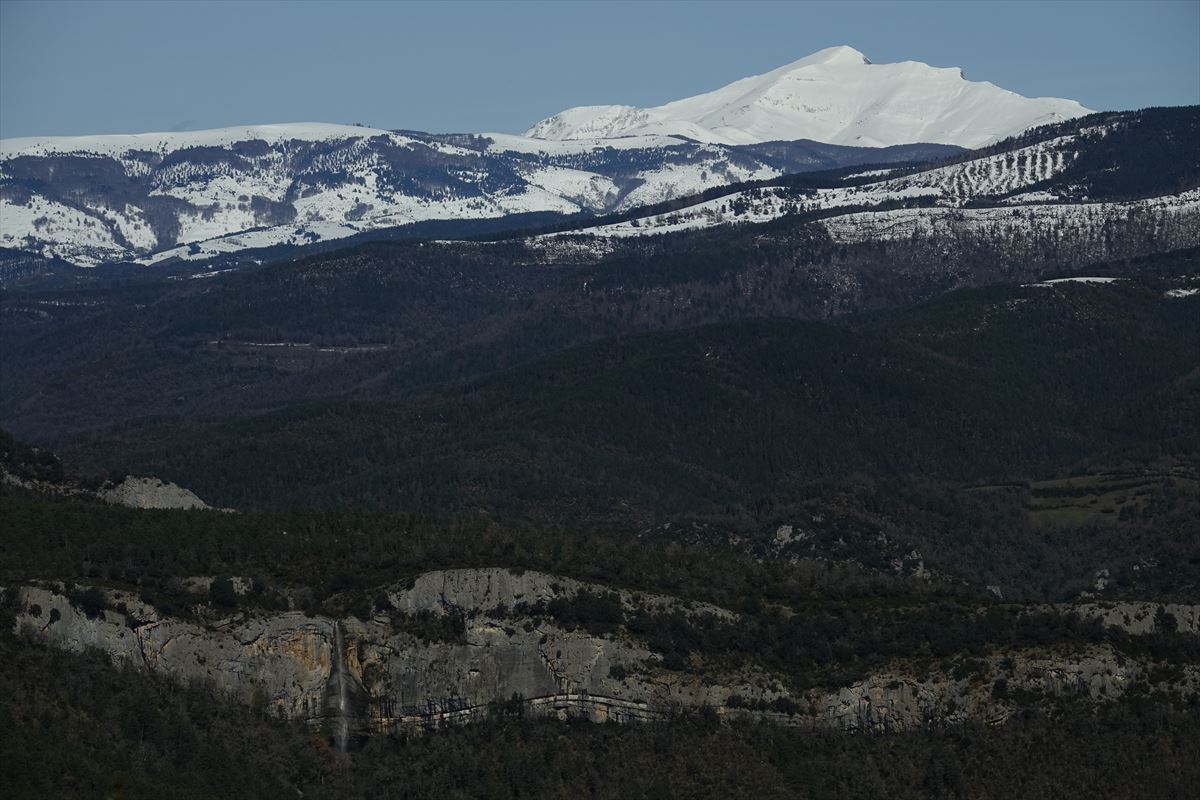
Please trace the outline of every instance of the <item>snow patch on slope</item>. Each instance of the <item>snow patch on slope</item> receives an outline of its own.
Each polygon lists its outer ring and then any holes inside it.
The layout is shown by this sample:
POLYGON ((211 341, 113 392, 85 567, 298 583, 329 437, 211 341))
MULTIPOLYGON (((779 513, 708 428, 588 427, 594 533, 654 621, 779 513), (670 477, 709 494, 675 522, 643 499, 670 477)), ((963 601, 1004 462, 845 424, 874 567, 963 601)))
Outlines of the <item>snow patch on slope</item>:
POLYGON ((0 202, 0 246, 18 249, 36 250, 46 257, 60 256, 79 263, 92 264, 119 259, 126 250, 115 239, 109 227, 101 219, 72 207, 34 195, 26 206, 0 202), (39 246, 39 242, 45 240, 63 241, 68 244, 59 247, 39 246))
POLYGON ((488 146, 488 151, 533 154, 545 156, 563 156, 585 154, 604 149, 625 150, 649 150, 666 148, 689 143, 686 139, 676 136, 648 135, 634 135, 607 139, 599 138, 576 138, 568 140, 541 139, 500 133, 486 133, 480 135, 491 140, 488 146))
POLYGON ((1090 276, 1079 276, 1073 277, 1054 279, 1023 285, 1027 287, 1052 287, 1059 284, 1074 283, 1103 285, 1113 283, 1121 279, 1112 277, 1090 276))
POLYGON ((981 233, 993 236, 1008 235, 1039 229, 1060 237, 1065 237, 1064 229, 1102 231, 1108 221, 1124 221, 1137 218, 1147 225, 1158 225, 1182 222, 1179 230, 1157 230, 1152 234, 1160 240, 1164 249, 1200 244, 1200 190, 1192 190, 1179 194, 1121 203, 1084 203, 1031 205, 1022 207, 962 208, 929 207, 857 212, 824 220, 823 224, 836 242, 847 244, 894 239, 951 237, 969 233, 981 233), (1178 241, 1167 241, 1179 233, 1178 241))
POLYGON ((552 166, 543 166, 521 169, 523 176, 531 185, 572 202, 577 206, 576 210, 610 206, 620 192, 616 184, 608 177, 581 170, 552 166))
MULTIPOLYGON (((1044 190, 1024 192, 1020 190, 1051 180, 1070 166, 1078 156, 1075 136, 1063 136, 998 154, 988 155, 941 167, 859 185, 818 189, 796 194, 784 188, 775 187, 747 190, 664 214, 586 229, 587 234, 603 237, 631 237, 710 227, 718 225, 762 223, 792 211, 809 212, 853 206, 867 207, 914 200, 943 207, 961 207, 981 198, 998 198, 1005 204, 1059 202, 1059 196, 1044 190)), ((656 187, 650 183, 632 192, 620 206, 625 209, 669 199, 675 195, 653 193, 656 187)), ((697 194, 709 187, 674 174, 665 183, 670 186, 684 185, 689 190, 682 195, 697 194)), ((896 169, 881 169, 857 173, 850 178, 884 176, 894 173, 896 169)), ((775 177, 764 170, 736 176, 737 181, 775 177)), ((691 164, 674 166, 677 172, 696 168, 691 164)))

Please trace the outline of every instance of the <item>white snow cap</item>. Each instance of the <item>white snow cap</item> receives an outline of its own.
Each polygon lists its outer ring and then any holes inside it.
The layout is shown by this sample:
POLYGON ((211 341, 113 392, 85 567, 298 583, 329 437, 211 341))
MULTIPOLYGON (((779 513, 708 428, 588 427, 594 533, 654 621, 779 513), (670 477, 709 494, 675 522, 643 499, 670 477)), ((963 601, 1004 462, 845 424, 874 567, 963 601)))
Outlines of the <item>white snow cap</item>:
POLYGON ((713 91, 651 108, 616 105, 574 107, 539 122, 525 132, 528 137, 557 140, 584 139, 653 134, 683 136, 710 143, 745 144, 779 140, 809 139, 842 145, 881 146, 921 142, 980 147, 1038 125, 1067 120, 1092 112, 1075 101, 1055 98, 1027 98, 989 83, 966 81, 960 68, 939 68, 913 61, 877 65, 851 46, 830 47, 764 74, 745 78, 713 91))

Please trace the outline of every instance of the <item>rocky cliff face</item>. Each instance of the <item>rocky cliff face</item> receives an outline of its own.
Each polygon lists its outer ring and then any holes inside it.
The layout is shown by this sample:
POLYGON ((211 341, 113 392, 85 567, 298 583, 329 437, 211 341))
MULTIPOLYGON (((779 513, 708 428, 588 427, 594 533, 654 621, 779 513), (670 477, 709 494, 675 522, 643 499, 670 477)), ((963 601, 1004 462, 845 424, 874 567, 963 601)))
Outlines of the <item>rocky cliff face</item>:
POLYGON ((120 483, 107 482, 95 490, 87 488, 76 481, 64 479, 48 480, 35 477, 24 477, 0 466, 0 484, 38 493, 63 497, 78 497, 93 498, 110 504, 145 509, 208 509, 212 508, 190 490, 154 477, 126 476, 120 483))
POLYGON ((394 607, 405 612, 430 611, 440 613, 483 611, 488 612, 501 608, 512 609, 523 603, 531 605, 563 598, 573 598, 583 591, 606 593, 613 592, 627 611, 639 607, 660 611, 680 611, 689 615, 710 614, 730 621, 737 617, 733 612, 711 604, 681 600, 667 595, 621 590, 530 570, 515 571, 504 568, 486 568, 430 571, 391 589, 388 594, 394 607))
POLYGON ((121 483, 111 487, 102 488, 98 493, 99 498, 110 503, 137 508, 168 509, 206 509, 211 508, 192 492, 173 483, 164 482, 156 478, 140 478, 128 475, 121 483))
POLYGON ((110 607, 91 616, 84 609, 75 607, 61 587, 25 586, 19 592, 27 613, 18 618, 18 625, 31 626, 42 639, 57 647, 77 653, 92 647, 105 651, 116 663, 122 662, 183 681, 210 681, 217 690, 249 703, 264 695, 276 709, 291 718, 319 717, 323 691, 332 666, 332 621, 293 612, 205 623, 159 616, 156 611, 129 594, 113 591, 105 592, 110 607))
MULTIPOLYGON (((163 617, 128 593, 104 590, 104 610, 74 602, 61 585, 19 586, 18 628, 59 648, 74 651, 98 647, 115 660, 182 681, 200 680, 243 702, 265 706, 284 716, 326 725, 335 739, 382 731, 416 730, 485 716, 503 701, 520 703, 526 714, 638 722, 707 706, 726 718, 758 718, 804 727, 876 732, 909 730, 976 719, 1000 722, 1015 710, 1014 694, 1113 700, 1136 687, 1185 695, 1200 690, 1200 669, 1186 664, 1165 677, 1153 674, 1154 663, 1132 659, 1106 646, 993 654, 951 672, 899 663, 846 687, 789 692, 780 676, 748 668, 735 672, 711 670, 702 675, 665 669, 660 656, 629 634, 598 635, 512 610, 608 589, 541 573, 485 569, 429 572, 385 593, 400 616, 337 620, 295 612, 250 614, 204 621, 163 617), (461 634, 447 641, 414 635, 395 620, 421 613, 462 619, 461 634)), ((1153 632, 1165 617, 1153 604, 1115 604, 1083 610, 1133 634, 1153 632)), ((615 595, 624 606, 737 618, 731 611, 656 595, 620 591, 615 595)), ((1169 610, 1179 631, 1195 633, 1198 608, 1181 606, 1169 610)))

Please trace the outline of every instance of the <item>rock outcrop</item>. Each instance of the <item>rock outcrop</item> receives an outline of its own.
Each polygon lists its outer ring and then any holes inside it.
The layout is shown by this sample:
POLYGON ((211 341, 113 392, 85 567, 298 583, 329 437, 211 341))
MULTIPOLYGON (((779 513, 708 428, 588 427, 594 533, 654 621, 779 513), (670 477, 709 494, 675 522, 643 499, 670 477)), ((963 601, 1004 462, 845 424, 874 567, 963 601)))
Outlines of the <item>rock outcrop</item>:
POLYGON ((424 573, 405 583, 392 587, 388 593, 390 601, 397 609, 407 612, 428 611, 441 614, 457 611, 474 611, 489 612, 501 608, 512 609, 523 603, 531 606, 559 599, 576 597, 581 591, 617 595, 626 610, 641 608, 659 612, 681 612, 689 615, 710 614, 721 619, 732 620, 737 616, 729 610, 707 603, 688 601, 665 595, 616 589, 531 570, 513 570, 506 568, 440 570, 424 573))
POLYGON ((97 493, 98 497, 106 502, 135 508, 156 509, 207 509, 211 508, 192 492, 173 483, 164 482, 156 478, 127 476, 122 482, 114 486, 100 489, 97 493))
MULTIPOLYGON (((366 620, 307 616, 301 612, 249 613, 205 621, 164 617, 129 593, 103 590, 104 609, 82 603, 61 585, 26 585, 17 589, 19 630, 71 652, 97 647, 114 659, 181 681, 204 681, 228 696, 327 728, 342 743, 368 732, 417 730, 479 718, 508 702, 533 715, 641 722, 706 707, 727 718, 759 718, 802 727, 879 732, 912 730, 975 719, 1002 722, 1016 709, 1012 696, 1083 697, 1098 702, 1119 698, 1134 686, 1185 695, 1200 691, 1200 669, 1191 663, 1155 676, 1153 663, 1115 652, 1109 645, 1016 651, 959 661, 954 669, 896 665, 848 686, 790 693, 782 676, 754 670, 671 671, 643 641, 626 633, 596 634, 579 627, 568 629, 543 614, 521 616, 512 610, 609 589, 543 573, 480 569, 431 571, 386 592, 395 610, 366 620), (402 622, 418 614, 455 616, 462 630, 445 639, 414 634, 402 622)), ((1170 612, 1182 632, 1193 631, 1197 608, 1123 604, 1131 608, 1086 608, 1084 614, 1114 614, 1133 634, 1155 630, 1141 622, 1170 612)), ((622 591, 614 593, 626 607, 737 618, 730 611, 662 596, 622 591)))
POLYGON ((90 488, 73 479, 59 479, 50 480, 33 477, 23 477, 0 466, 0 485, 12 487, 22 490, 61 497, 93 498, 110 504, 143 509, 212 509, 190 490, 154 477, 142 477, 128 476, 118 484, 106 483, 97 489, 90 488))
POLYGON ((1072 604, 1069 609, 1084 619, 1094 619, 1109 627, 1117 628, 1133 635, 1143 635, 1153 633, 1173 633, 1200 634, 1200 606, 1171 603, 1166 604, 1134 601, 1113 601, 1072 604))
POLYGON ((53 646, 77 653, 92 647, 106 652, 114 662, 140 666, 152 672, 183 681, 209 681, 215 689, 247 703, 264 699, 289 718, 316 718, 321 715, 323 692, 333 664, 333 621, 293 612, 222 620, 206 625, 196 621, 161 616, 130 593, 105 591, 109 607, 89 617, 87 610, 75 607, 61 587, 25 586, 17 594, 26 611, 17 622, 53 646))

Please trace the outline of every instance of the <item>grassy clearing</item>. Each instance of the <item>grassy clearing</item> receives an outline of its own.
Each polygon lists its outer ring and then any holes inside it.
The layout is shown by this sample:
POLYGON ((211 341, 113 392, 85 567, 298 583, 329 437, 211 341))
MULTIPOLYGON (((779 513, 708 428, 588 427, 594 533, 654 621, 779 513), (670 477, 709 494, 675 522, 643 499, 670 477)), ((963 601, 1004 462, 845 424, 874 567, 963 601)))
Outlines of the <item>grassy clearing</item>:
POLYGON ((1107 518, 1119 518, 1122 513, 1142 513, 1155 500, 1173 489, 1200 490, 1200 481, 1194 471, 1186 467, 1177 467, 1169 470, 1136 473, 1110 472, 1030 483, 1026 507, 1032 522, 1039 526, 1081 526, 1107 518))
POLYGON ((964 487, 964 492, 983 494, 1020 493, 1031 524, 1040 527, 1078 527, 1105 520, 1114 521, 1121 519, 1121 514, 1142 514, 1170 492, 1200 492, 1200 473, 1192 465, 1176 465, 1157 469, 1117 470, 1025 483, 1000 483, 964 487))

